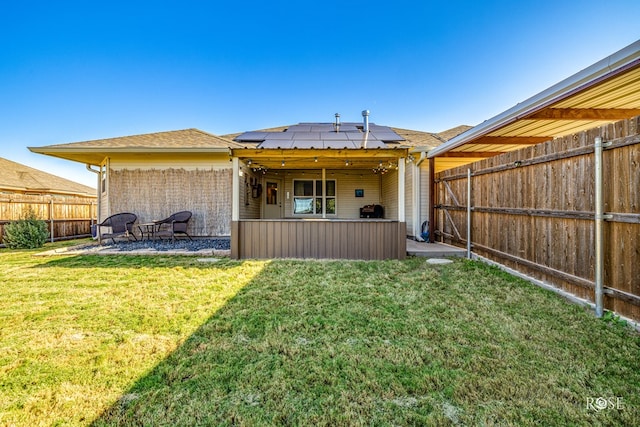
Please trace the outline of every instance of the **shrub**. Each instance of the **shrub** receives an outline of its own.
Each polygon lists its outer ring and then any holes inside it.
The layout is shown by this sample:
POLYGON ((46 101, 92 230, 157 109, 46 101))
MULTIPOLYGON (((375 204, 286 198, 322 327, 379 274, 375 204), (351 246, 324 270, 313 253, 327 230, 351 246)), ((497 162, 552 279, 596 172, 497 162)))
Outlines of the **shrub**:
POLYGON ((49 233, 46 222, 37 218, 36 213, 29 209, 24 218, 10 223, 4 227, 3 242, 8 248, 15 249, 28 249, 42 247, 49 237, 49 233))

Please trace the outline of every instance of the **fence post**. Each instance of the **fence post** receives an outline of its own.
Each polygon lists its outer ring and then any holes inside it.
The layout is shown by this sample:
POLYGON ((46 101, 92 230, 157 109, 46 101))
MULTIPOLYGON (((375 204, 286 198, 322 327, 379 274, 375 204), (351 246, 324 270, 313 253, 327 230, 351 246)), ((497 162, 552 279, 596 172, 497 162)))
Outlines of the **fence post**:
POLYGON ((595 180, 595 270, 594 286, 595 290, 595 311, 596 317, 602 317, 604 309, 603 306, 604 256, 603 233, 603 223, 606 218, 610 218, 610 215, 604 215, 603 208, 603 172, 602 168, 603 148, 611 145, 611 143, 603 143, 601 137, 596 137, 594 150, 595 156, 594 162, 595 180))
POLYGON ((471 199, 471 170, 472 169, 468 168, 467 173, 467 237, 467 258, 471 260, 471 216, 472 212, 471 199))
POLYGON ((54 241, 54 217, 53 219, 54 205, 53 207, 54 202, 53 199, 50 199, 49 219, 50 219, 50 240, 52 244, 54 241))
POLYGON ((435 243, 436 217, 436 211, 435 207, 437 194, 436 195, 437 185, 435 182, 435 158, 429 158, 428 178, 429 184, 429 212, 428 210, 429 220, 428 224, 429 228, 429 239, 428 243, 435 243))

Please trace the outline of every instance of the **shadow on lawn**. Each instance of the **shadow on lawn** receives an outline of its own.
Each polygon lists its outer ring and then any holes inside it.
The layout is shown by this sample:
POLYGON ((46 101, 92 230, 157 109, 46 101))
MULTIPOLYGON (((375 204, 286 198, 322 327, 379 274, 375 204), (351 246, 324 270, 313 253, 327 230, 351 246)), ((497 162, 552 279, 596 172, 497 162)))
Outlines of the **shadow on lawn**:
MULTIPOLYGON (((306 386, 310 390, 328 380, 313 374, 305 385, 295 383, 309 374, 310 364, 328 362, 317 358, 308 359, 303 353, 310 324, 318 326, 318 316, 310 316, 315 301, 291 295, 293 283, 283 284, 279 279, 287 270, 288 261, 267 263, 263 269, 210 317, 174 351, 142 377, 111 406, 92 422, 90 426, 119 425, 189 425, 260 424, 291 424, 287 420, 296 410, 287 399, 289 392, 283 393, 287 387, 298 396, 306 386), (265 401, 267 395, 282 406, 277 408, 265 401), (264 388, 283 387, 276 393, 264 388), (266 337, 275 330, 276 336, 266 337)), ((79 259, 72 263, 81 265, 88 260, 79 259)), ((196 267, 211 268, 211 265, 192 264, 196 267)), ((310 412, 323 410, 319 407, 307 408, 310 412)), ((236 267, 243 262, 226 261, 236 267)), ((54 262, 53 265, 65 265, 65 261, 54 262)))

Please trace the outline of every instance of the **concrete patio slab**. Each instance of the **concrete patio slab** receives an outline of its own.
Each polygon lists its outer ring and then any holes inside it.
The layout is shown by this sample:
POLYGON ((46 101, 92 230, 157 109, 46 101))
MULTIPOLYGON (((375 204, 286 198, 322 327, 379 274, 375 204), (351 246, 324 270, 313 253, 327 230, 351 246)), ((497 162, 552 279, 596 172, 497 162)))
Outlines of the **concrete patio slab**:
POLYGON ((407 239, 407 254, 413 256, 417 256, 431 258, 462 257, 466 257, 466 251, 465 249, 441 243, 433 243, 419 242, 411 239, 407 239))

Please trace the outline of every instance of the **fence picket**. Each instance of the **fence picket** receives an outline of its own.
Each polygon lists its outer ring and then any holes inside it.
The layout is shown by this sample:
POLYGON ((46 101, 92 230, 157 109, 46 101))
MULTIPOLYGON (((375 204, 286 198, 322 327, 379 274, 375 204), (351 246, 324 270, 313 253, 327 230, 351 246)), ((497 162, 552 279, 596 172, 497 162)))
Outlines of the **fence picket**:
POLYGON ((475 252, 540 279, 548 281, 555 286, 590 300, 594 298, 592 288, 584 284, 594 282, 594 237, 595 187, 593 179, 593 140, 598 136, 612 143, 603 153, 604 187, 604 212, 610 216, 604 225, 605 253, 604 272, 605 308, 640 321, 640 125, 640 116, 603 127, 571 135, 439 173, 435 178, 437 196, 435 218, 436 234, 446 242, 460 246, 466 245, 466 219, 461 215, 467 204, 465 196, 466 169, 471 167, 473 179, 471 200, 476 202, 472 214, 472 244, 475 252), (450 202, 457 197, 464 205, 450 202))
POLYGON ((0 199, 0 245, 4 231, 4 225, 10 222, 24 218, 29 210, 33 211, 39 219, 46 221, 51 235, 51 241, 79 237, 86 237, 91 235, 91 225, 96 222, 97 214, 96 198, 68 197, 45 195, 13 194, 1 194, 0 199))

